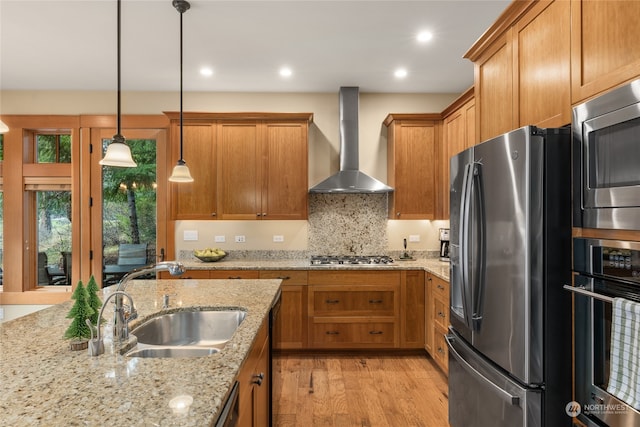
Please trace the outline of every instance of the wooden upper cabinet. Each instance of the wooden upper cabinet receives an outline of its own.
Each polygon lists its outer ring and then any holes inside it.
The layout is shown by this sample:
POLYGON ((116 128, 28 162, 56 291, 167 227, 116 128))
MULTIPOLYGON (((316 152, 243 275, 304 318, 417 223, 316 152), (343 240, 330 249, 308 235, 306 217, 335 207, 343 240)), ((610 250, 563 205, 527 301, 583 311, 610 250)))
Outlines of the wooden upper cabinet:
MULTIPOLYGON (((194 183, 172 184, 171 219, 307 219, 308 172, 308 127, 313 116, 309 113, 184 113, 184 141, 183 156, 194 178, 194 183)), ((171 168, 179 157, 179 113, 165 113, 171 120, 171 168)))
POLYGON ((436 219, 436 197, 437 189, 436 178, 439 174, 439 168, 437 144, 440 137, 441 120, 439 114, 390 114, 383 123, 388 127, 388 160, 387 164, 388 172, 387 180, 394 189, 389 198, 389 219, 436 219))
POLYGON ((599 1, 571 0, 571 49, 572 103, 578 103, 588 98, 640 76, 640 31, 640 1, 599 1))
POLYGON ((540 1, 516 23, 513 31, 514 75, 515 86, 514 93, 514 111, 518 114, 517 123, 519 127, 533 124, 540 127, 560 127, 571 123, 571 106, 570 91, 571 87, 570 64, 570 3, 566 1, 540 1))
POLYGON ((498 20, 464 56, 474 62, 477 117, 478 143, 526 125, 534 125, 542 127, 558 127, 570 123, 571 105, 570 99, 571 77, 570 61, 571 13, 569 1, 538 1, 524 0, 511 3, 498 20))
POLYGON ((478 122, 478 127, 480 142, 488 139, 502 134, 516 128, 513 107, 513 59, 511 39, 511 30, 509 30, 475 61, 475 72, 476 106, 479 111, 478 122))
POLYGON ((308 123, 264 123, 264 141, 266 156, 265 166, 263 172, 262 203, 263 219, 284 219, 294 220, 307 218, 308 194, 308 123))
MULTIPOLYGON (((186 220, 215 219, 217 214, 216 155, 216 128, 213 120, 183 120, 183 157, 194 179, 193 183, 170 183, 171 199, 171 218, 186 220)), ((179 118, 171 117, 170 125, 171 129, 171 153, 169 170, 171 170, 179 158, 179 149, 180 133, 179 118)))
POLYGON ((262 146, 259 140, 259 125, 254 122, 225 123, 219 123, 218 132, 218 152, 217 175, 220 188, 219 205, 219 215, 221 219, 258 219, 261 212, 261 171, 263 163, 261 150, 262 146))
POLYGON ((438 216, 445 219, 450 217, 449 201, 450 171, 450 158, 476 144, 476 133, 475 129, 476 123, 474 90, 473 86, 464 93, 442 113, 444 118, 443 123, 443 135, 440 160, 441 164, 440 185, 440 190, 438 193, 438 204, 440 208, 441 215, 438 216))

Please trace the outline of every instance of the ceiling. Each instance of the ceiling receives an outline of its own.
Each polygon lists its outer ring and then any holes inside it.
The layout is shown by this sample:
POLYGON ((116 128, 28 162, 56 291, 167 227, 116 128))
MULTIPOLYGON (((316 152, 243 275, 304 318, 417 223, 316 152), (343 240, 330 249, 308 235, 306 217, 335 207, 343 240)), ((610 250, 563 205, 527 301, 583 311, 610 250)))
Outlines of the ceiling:
MULTIPOLYGON (((184 64, 184 91, 267 92, 336 92, 340 86, 359 86, 361 91, 385 93, 461 93, 473 84, 473 66, 463 55, 508 6, 510 0, 346 1, 313 0, 283 1, 244 1, 190 0, 191 8, 183 14, 184 64), (434 39, 421 45, 414 37, 420 30, 431 30, 434 39), (294 73, 285 79, 277 73, 282 66, 289 66, 294 73), (407 70, 407 77, 399 80, 392 73, 401 66, 407 70), (199 71, 202 66, 212 67, 214 75, 204 78, 199 71)), ((0 90, 116 90, 117 1, 113 0, 58 1, 54 0, 0 0, 0 90)), ((179 14, 169 0, 122 0, 122 91, 179 91, 179 14)))

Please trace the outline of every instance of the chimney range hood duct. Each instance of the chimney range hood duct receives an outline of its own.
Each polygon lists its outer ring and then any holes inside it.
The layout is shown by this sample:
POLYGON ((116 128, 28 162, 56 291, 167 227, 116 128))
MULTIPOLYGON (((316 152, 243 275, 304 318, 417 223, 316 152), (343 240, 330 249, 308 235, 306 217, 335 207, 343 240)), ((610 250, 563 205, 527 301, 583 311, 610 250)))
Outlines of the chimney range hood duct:
POLYGON ((341 87, 339 94, 340 101, 339 105, 340 117, 340 171, 311 188, 308 192, 315 193, 386 193, 394 190, 380 181, 359 171, 359 153, 358 149, 359 129, 358 123, 359 105, 359 87, 341 87))

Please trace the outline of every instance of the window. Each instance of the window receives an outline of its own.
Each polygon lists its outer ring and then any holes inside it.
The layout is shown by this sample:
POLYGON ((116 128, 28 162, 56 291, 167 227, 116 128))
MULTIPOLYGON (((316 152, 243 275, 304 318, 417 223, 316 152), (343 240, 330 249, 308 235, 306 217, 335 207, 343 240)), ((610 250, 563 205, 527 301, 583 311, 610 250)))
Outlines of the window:
POLYGON ((35 134, 36 154, 36 163, 71 163, 71 135, 65 134, 35 134))
POLYGON ((37 256, 37 286, 62 285, 71 285, 70 278, 70 261, 68 255, 71 251, 71 237, 72 233, 71 222, 71 191, 34 191, 35 203, 36 238, 37 256))

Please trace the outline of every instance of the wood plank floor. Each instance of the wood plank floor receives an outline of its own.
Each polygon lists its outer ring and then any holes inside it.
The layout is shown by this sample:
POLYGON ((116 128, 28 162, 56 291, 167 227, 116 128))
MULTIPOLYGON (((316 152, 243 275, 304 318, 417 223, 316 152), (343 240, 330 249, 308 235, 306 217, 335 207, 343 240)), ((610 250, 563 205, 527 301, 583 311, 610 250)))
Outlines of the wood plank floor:
POLYGON ((366 354, 351 355, 333 354, 314 355, 274 355, 273 382, 273 405, 274 425, 281 427, 333 426, 340 427, 397 427, 401 426, 448 427, 448 394, 447 379, 429 357, 417 355, 385 355, 381 356, 366 354))

